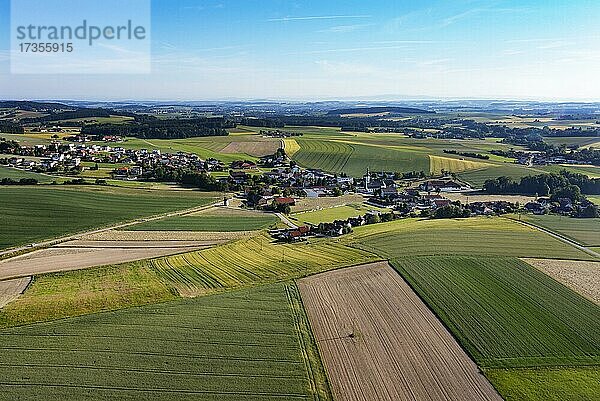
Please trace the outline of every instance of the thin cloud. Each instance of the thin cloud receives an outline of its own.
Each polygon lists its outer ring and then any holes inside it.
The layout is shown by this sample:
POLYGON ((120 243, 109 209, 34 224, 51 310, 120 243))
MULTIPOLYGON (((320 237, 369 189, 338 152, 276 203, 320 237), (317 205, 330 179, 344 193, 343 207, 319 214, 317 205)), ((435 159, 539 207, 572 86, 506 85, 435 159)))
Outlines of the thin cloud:
POLYGON ((369 18, 373 17, 370 15, 324 15, 320 16, 302 16, 292 17, 292 16, 277 18, 273 18, 266 20, 269 22, 277 22, 300 21, 326 20, 350 19, 354 19, 369 18))

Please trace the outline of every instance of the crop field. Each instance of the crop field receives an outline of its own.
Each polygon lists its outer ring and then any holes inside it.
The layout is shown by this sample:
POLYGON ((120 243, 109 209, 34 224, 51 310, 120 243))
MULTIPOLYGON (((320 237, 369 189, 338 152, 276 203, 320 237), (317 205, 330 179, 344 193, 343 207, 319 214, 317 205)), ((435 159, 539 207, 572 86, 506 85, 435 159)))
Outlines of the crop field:
POLYGON ((0 328, 82 315, 102 311, 115 310, 140 305, 163 302, 177 297, 146 264, 135 262, 121 265, 100 267, 89 269, 41 275, 36 276, 25 293, 4 307, 0 311, 0 328))
POLYGON ((2 371, 0 400, 26 399, 30 400, 67 399, 103 400, 108 399, 151 400, 251 400, 255 401, 292 400, 329 400, 329 392, 295 285, 279 284, 192 300, 184 300, 10 329, 0 330, 0 346, 2 371))
POLYGON ((541 174, 546 172, 540 169, 529 168, 515 164, 509 163, 503 164, 495 164, 486 168, 475 170, 466 171, 459 174, 459 178, 478 188, 482 187, 486 180, 493 179, 501 176, 505 176, 514 179, 518 179, 524 176, 530 175, 541 174))
POLYGON ((284 138, 284 147, 286 154, 290 157, 292 157, 299 149, 300 151, 300 147, 295 139, 286 138, 285 140, 284 138))
POLYGON ((583 367, 581 368, 547 368, 525 369, 507 369, 486 371, 486 375, 500 391, 506 401, 586 401, 597 400, 600 393, 600 369, 596 367, 583 367))
POLYGON ((33 172, 25 171, 7 167, 4 166, 0 166, 0 180, 4 178, 10 178, 16 180, 23 178, 32 178, 37 180, 41 183, 49 183, 57 179, 58 177, 55 178, 50 176, 33 172))
POLYGON ((467 171, 481 169, 490 166, 490 164, 485 162, 470 160, 464 160, 453 158, 430 155, 430 173, 438 175, 443 171, 447 172, 460 173, 467 171))
POLYGON ((281 140, 263 140, 257 139, 251 142, 249 141, 240 142, 238 141, 232 142, 223 148, 220 152, 228 154, 232 153, 235 154, 243 153, 251 156, 260 157, 274 154, 281 146, 281 140))
POLYGON ((343 172, 355 177, 362 176, 368 167, 373 171, 429 171, 429 159, 426 153, 417 152, 410 150, 396 149, 379 146, 330 140, 317 140, 297 139, 301 149, 295 153, 293 159, 304 167, 321 169, 325 171, 339 173, 343 172))
POLYGON ((592 146, 597 143, 600 142, 600 138, 596 137, 545 137, 544 142, 555 145, 560 145, 564 144, 568 146, 587 147, 592 146))
POLYGON ((18 297, 27 287, 31 281, 31 277, 17 278, 19 279, 6 280, 0 281, 0 309, 18 297))
POLYGON ((478 371, 477 367, 455 341, 450 334, 403 280, 386 262, 324 273, 300 280, 298 285, 328 373, 334 395, 339 400, 432 400, 502 400, 491 385, 478 371))
POLYGON ((521 218, 525 221, 557 233, 569 238, 583 245, 594 246, 600 246, 600 219, 581 219, 552 215, 522 215, 521 218))
POLYGON ((548 173, 553 173, 557 174, 564 170, 576 174, 581 174, 586 175, 590 178, 600 178, 600 167, 594 166, 570 165, 548 165, 541 168, 548 173))
POLYGON ((591 256, 546 234, 506 219, 496 218, 469 218, 471 219, 436 220, 406 219, 388 223, 359 227, 344 240, 356 247, 389 257, 429 255, 454 255, 458 254, 487 256, 491 255, 523 257, 539 257, 546 258, 591 260, 591 256))
POLYGON ((587 298, 600 305, 600 262, 588 261, 560 260, 538 259, 524 259, 524 261, 537 268, 578 293, 587 298))
POLYGON ((302 198, 296 201, 296 205, 291 208, 293 213, 326 209, 338 206, 341 206, 354 203, 362 203, 364 199, 362 195, 358 194, 350 194, 348 195, 344 195, 337 197, 309 198, 302 198))
POLYGON ((277 223, 279 220, 276 216, 267 214, 252 216, 229 216, 223 215, 219 216, 199 214, 193 216, 189 215, 173 217, 143 223, 127 227, 127 230, 138 231, 207 231, 211 232, 222 231, 248 231, 264 229, 277 223))
POLYGON ((184 296, 195 296, 223 290, 301 277, 313 273, 378 260, 376 256, 364 251, 326 240, 312 240, 308 243, 296 244, 278 244, 266 235, 260 234, 215 248, 151 260, 152 269, 175 291, 184 296))
POLYGON ((512 258, 457 257, 426 257, 393 259, 392 264, 448 328, 479 365, 485 368, 504 367, 566 366, 600 364, 600 307, 564 286, 522 261, 512 258))
POLYGON ((214 201, 214 194, 183 191, 142 190, 89 186, 82 187, 62 186, 15 187, 0 187, 0 202, 3 208, 2 213, 3 222, 0 226, 0 249, 41 240, 134 219, 208 204, 214 201))

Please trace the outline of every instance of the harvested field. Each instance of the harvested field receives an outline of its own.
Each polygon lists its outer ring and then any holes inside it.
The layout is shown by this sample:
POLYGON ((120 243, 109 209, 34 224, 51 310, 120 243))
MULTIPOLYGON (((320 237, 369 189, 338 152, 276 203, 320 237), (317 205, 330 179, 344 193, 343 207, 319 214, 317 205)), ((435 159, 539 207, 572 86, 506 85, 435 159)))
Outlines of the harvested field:
POLYGON ((298 212, 319 210, 339 206, 356 203, 362 203, 364 199, 362 195, 358 194, 354 194, 350 195, 346 195, 338 197, 312 198, 301 198, 296 202, 296 206, 292 207, 292 212, 296 213, 298 212))
POLYGON ((560 260, 536 259, 522 259, 526 262, 535 267, 582 295, 600 305, 600 262, 586 261, 560 260))
POLYGON ((336 400, 502 400, 450 334, 403 280, 385 261, 326 273, 300 280, 298 285, 328 374, 336 400))
POLYGON ((235 142, 231 142, 221 150, 222 153, 231 154, 238 154, 242 153, 257 157, 261 157, 274 154, 280 147, 281 143, 279 140, 253 140, 255 141, 235 142))
POLYGON ((31 277, 24 277, 22 278, 14 279, 12 280, 0 281, 0 309, 6 305, 17 298, 27 287, 31 281, 31 277))
POLYGON ((211 241, 216 243, 226 241, 235 240, 253 234, 253 232, 210 232, 188 231, 128 231, 111 230, 82 236, 81 239, 96 241, 211 241))
POLYGON ((468 160, 445 157, 437 156, 430 155, 430 173, 435 174, 440 174, 444 171, 448 171, 454 173, 460 173, 466 171, 475 170, 485 168, 491 166, 491 164, 480 161, 468 160))
POLYGON ((120 247, 115 247, 116 243, 111 241, 106 247, 95 246, 91 247, 85 247, 77 240, 71 248, 67 242, 58 247, 36 251, 0 262, 0 280, 4 279, 55 272, 74 270, 146 259, 202 249, 212 245, 208 243, 196 243, 192 245, 187 245, 160 247, 161 243, 153 242, 154 246, 146 246, 145 242, 142 247, 132 247, 132 241, 120 247))

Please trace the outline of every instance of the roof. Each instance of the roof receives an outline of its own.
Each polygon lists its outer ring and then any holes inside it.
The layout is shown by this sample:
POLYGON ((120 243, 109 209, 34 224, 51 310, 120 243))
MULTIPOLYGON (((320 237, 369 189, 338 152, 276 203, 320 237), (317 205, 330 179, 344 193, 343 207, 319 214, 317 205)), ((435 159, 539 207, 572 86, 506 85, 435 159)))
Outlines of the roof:
POLYGON ((274 201, 279 204, 294 204, 295 202, 295 200, 293 198, 289 197, 277 197, 279 198, 275 198, 274 201))

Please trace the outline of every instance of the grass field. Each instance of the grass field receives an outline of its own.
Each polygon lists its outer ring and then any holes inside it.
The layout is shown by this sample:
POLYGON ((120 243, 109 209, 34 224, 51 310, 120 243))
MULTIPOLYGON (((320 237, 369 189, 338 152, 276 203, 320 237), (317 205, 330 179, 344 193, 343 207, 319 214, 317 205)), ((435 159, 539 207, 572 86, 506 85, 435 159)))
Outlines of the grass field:
POLYGON ((330 400, 329 392, 296 287, 292 284, 279 284, 192 300, 184 300, 10 329, 0 330, 1 367, 2 371, 0 400, 30 399, 79 399, 94 400, 117 399, 140 400, 251 400, 255 401, 290 400, 330 400))
POLYGON ((493 179, 501 176, 505 176, 514 179, 519 179, 524 176, 544 173, 544 171, 539 169, 534 169, 510 163, 506 163, 504 164, 496 164, 483 169, 466 171, 459 174, 459 177, 463 180, 478 188, 482 187, 486 180, 493 179))
POLYGON ((295 244, 281 244, 274 242, 264 233, 215 248, 152 260, 152 267, 165 282, 174 290, 185 296, 193 296, 235 288, 254 285, 265 282, 271 282, 300 277, 313 273, 372 261, 379 259, 370 253, 326 240, 313 240, 309 243, 295 244))
POLYGON ((475 258, 466 257, 430 257, 393 259, 392 263, 420 296, 446 325, 479 365, 487 368, 498 367, 517 367, 600 364, 600 307, 564 286, 522 261, 511 258, 475 258))
POLYGON ((585 401, 598 400, 600 392, 600 369, 596 367, 585 367, 581 368, 561 368, 511 369, 491 370, 484 372, 503 396, 506 401, 585 401))
POLYGON ((545 137, 544 142, 555 145, 559 145, 564 144, 568 146, 587 147, 591 146, 599 142, 600 142, 600 137, 545 137))
POLYGON ((456 220, 430 220, 408 219, 357 228, 344 240, 362 249, 391 257, 429 255, 476 255, 487 256, 491 255, 523 257, 540 257, 562 259, 579 259, 590 260, 591 256, 548 235, 506 219, 494 218, 472 218, 456 220))
POLYGON ((0 310, 0 327, 5 327, 83 315, 96 312, 121 309, 127 307, 155 303, 173 299, 175 295, 148 266, 140 262, 59 273, 47 274, 36 276, 24 294, 0 310))
POLYGON ((23 178, 32 178, 37 180, 41 183, 49 183, 57 179, 59 177, 56 178, 46 175, 33 172, 25 171, 7 167, 3 166, 0 166, 0 180, 4 178, 10 178, 16 180, 23 178))
POLYGON ((185 191, 135 190, 122 188, 87 186, 56 186, 14 187, 0 187, 0 202, 2 206, 3 221, 0 227, 0 249, 91 229, 137 218, 205 205, 215 200, 214 194, 185 191))
POLYGON ((277 223, 279 220, 275 215, 265 214, 261 216, 216 216, 206 215, 184 216, 172 217, 164 219, 147 222, 127 227, 127 230, 138 231, 205 231, 212 232, 223 231, 227 232, 236 231, 249 231, 267 228, 277 223))
POLYGON ((521 218, 525 221, 557 233, 569 238, 583 245, 594 246, 600 246, 600 219, 581 219, 552 215, 522 215, 521 218))

